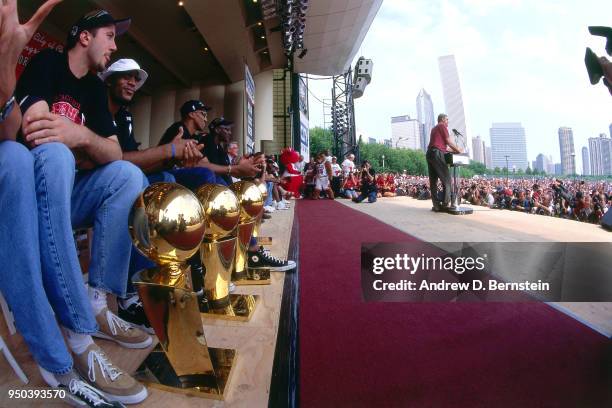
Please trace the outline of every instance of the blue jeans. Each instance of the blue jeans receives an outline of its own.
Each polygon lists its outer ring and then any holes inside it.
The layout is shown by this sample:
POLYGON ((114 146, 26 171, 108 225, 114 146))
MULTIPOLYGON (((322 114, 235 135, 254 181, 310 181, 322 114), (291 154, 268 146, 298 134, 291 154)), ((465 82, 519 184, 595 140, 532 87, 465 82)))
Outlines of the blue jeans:
POLYGON ((268 181, 267 183, 266 181, 267 194, 266 201, 265 199, 264 206, 271 206, 273 203, 274 202, 273 197, 273 183, 272 181, 268 181))
POLYGON ((202 184, 220 184, 226 186, 228 185, 223 178, 218 176, 212 171, 209 169, 201 167, 194 167, 190 168, 183 168, 170 170, 170 173, 176 178, 176 182, 188 188, 193 191, 197 190, 202 184))
POLYGON ((369 203, 373 203, 377 201, 377 192, 378 191, 374 190, 368 193, 362 192, 359 195, 355 200, 355 202, 359 203, 363 201, 366 197, 367 198, 369 203))
POLYGON ((52 373, 66 373, 73 365, 55 319, 76 333, 94 333, 98 329, 85 288, 71 229, 94 226, 94 233, 89 278, 89 285, 122 296, 125 292, 131 243, 127 227, 128 214, 133 202, 143 188, 143 174, 136 166, 122 161, 113 162, 93 170, 75 173, 74 155, 65 145, 58 143, 43 144, 29 152, 21 145, 9 141, 0 143, 0 202, 3 220, 0 224, 0 258, 4 263, 1 273, 0 287, 14 313, 16 323, 38 364, 52 373))

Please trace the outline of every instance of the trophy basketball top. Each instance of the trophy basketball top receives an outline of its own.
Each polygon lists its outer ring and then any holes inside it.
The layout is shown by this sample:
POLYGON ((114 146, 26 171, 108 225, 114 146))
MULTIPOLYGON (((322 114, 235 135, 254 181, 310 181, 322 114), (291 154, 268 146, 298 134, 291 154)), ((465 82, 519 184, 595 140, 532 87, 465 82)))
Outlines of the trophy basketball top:
POLYGON ((268 194, 267 189, 266 183, 261 181, 260 181, 256 184, 262 195, 263 200, 265 201, 265 198, 266 200, 268 194))
POLYGON ((258 188, 254 183, 247 181, 240 181, 230 185, 229 187, 237 196, 241 206, 240 219, 240 223, 247 223, 255 220, 258 215, 263 211, 263 199, 262 194, 258 188))
POLYGON ((184 262, 197 252, 205 232, 205 216, 202 206, 195 195, 189 189, 174 183, 155 183, 146 188, 134 202, 129 219, 129 231, 135 246, 144 255, 159 265, 165 265, 184 262))
POLYGON ((196 191, 196 195, 203 208, 205 216, 205 226, 206 230, 205 237, 208 240, 219 240, 228 236, 236 227, 240 220, 240 203, 237 196, 227 187, 216 184, 208 184, 202 186, 196 191))

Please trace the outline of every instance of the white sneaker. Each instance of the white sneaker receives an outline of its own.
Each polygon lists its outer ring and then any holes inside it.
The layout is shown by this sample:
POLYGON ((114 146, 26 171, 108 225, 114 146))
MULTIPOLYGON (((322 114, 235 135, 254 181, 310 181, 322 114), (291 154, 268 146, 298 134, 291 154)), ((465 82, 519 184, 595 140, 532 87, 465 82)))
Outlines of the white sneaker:
POLYGON ((269 213, 273 213, 275 210, 276 209, 272 206, 265 206, 263 207, 265 212, 269 213))
POLYGON ((229 285, 229 292, 232 293, 236 290, 236 285, 232 282, 230 282, 229 285))
POLYGON ((279 210, 288 210, 289 208, 285 205, 283 201, 280 201, 276 203, 276 209, 279 210))

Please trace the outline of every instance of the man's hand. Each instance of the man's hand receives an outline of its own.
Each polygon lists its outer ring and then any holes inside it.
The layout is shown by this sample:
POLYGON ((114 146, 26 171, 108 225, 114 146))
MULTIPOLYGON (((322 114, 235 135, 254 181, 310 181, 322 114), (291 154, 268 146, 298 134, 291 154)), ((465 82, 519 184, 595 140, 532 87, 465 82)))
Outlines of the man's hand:
POLYGON ((56 142, 62 143, 71 149, 81 148, 87 146, 87 137, 85 133, 80 131, 80 126, 71 121, 65 117, 48 112, 39 111, 27 115, 24 120, 23 127, 23 134, 28 145, 33 148, 45 143, 56 142))
POLYGON ((253 177, 262 170, 261 164, 257 163, 263 163, 263 161, 259 160, 256 161, 252 156, 248 158, 244 157, 238 162, 239 163, 231 168, 236 172, 233 175, 237 177, 253 177))
POLYGON ((48 0, 40 7, 28 22, 20 25, 17 10, 17 0, 0 0, 0 105, 4 105, 14 90, 16 81, 15 76, 15 69, 19 56, 21 52, 41 23, 55 6, 63 0, 48 0))
POLYGON ((203 145, 199 145, 192 141, 188 141, 184 147, 183 152, 182 163, 183 167, 195 167, 198 163, 203 157, 203 155, 201 152, 203 145))
POLYGON ((178 132, 171 142, 175 150, 175 158, 182 161, 182 165, 185 167, 194 167, 203 157, 201 151, 204 146, 202 145, 198 145, 192 140, 182 138, 184 132, 182 127, 179 127, 178 132))

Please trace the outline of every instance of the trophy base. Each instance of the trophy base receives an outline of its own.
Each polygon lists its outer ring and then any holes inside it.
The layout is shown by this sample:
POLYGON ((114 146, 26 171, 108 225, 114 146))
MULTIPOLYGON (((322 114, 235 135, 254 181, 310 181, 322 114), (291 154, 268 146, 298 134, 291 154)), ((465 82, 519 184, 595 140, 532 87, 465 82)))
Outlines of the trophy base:
POLYGON ((239 286, 244 285, 267 285, 271 284, 270 269, 266 268, 248 268, 245 273, 232 274, 232 281, 235 285, 239 286))
POLYGON ((474 210, 468 207, 463 207, 460 206, 456 207, 450 207, 445 211, 449 214, 454 215, 465 215, 472 214, 474 210))
POLYGON ((224 400, 229 391, 229 385, 237 359, 237 350, 230 349, 208 348, 215 367, 216 375, 193 375, 177 376, 161 346, 157 345, 137 370, 134 377, 149 387, 169 392, 203 398, 219 400, 224 400))
POLYGON ((229 294, 229 299, 230 305, 220 309, 212 309, 208 303, 200 304, 200 312, 202 317, 206 317, 227 320, 248 322, 252 317, 260 300, 260 295, 229 294))

